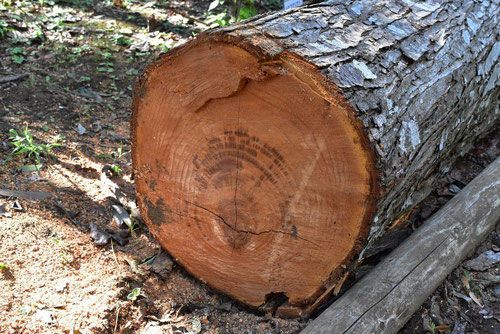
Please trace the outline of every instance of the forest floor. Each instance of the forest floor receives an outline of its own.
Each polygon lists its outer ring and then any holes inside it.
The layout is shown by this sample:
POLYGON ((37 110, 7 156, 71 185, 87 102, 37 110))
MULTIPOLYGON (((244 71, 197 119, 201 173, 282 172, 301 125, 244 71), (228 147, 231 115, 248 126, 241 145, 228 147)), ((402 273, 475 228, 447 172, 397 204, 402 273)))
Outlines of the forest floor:
MULTIPOLYGON (((200 0, 159 2, 125 1, 126 8, 117 8, 107 1, 0 1, 0 333, 297 333, 308 324, 309 319, 281 319, 251 310, 214 291, 188 274, 163 251, 139 219, 125 220, 120 209, 134 210, 134 188, 131 174, 130 129, 131 100, 134 82, 146 64, 170 49, 185 42, 208 27, 206 21, 209 2, 200 0), (11 129, 18 131, 20 145, 41 153, 40 158, 12 154, 14 149, 11 129), (9 196, 8 190, 26 191, 9 196), (40 195, 47 195, 42 199, 29 199, 40 195)), ((454 271, 406 325, 402 333, 500 333, 500 274, 499 270, 500 232, 498 227, 471 258, 479 257, 474 264, 466 262, 454 271)), ((484 140, 469 154, 461 159, 436 191, 421 207, 402 235, 415 228, 448 200, 500 153, 500 136, 497 132, 484 140)))

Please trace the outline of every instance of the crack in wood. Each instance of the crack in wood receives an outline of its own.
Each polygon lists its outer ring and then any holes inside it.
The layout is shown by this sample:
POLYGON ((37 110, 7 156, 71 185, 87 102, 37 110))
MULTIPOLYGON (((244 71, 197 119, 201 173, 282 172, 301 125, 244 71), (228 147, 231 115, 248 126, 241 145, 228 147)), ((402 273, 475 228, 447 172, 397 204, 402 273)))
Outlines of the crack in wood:
POLYGON ((221 216, 215 212, 196 203, 191 202, 186 200, 183 200, 188 204, 192 205, 205 211, 217 217, 219 221, 234 231, 238 233, 246 233, 254 235, 260 235, 270 233, 274 233, 286 235, 308 242, 320 248, 319 244, 290 232, 287 232, 279 230, 270 229, 262 231, 256 232, 251 231, 242 229, 238 229, 232 226, 221 216))
MULTIPOLYGON (((236 177, 235 181, 234 200, 234 214, 235 212, 234 226, 235 230, 237 229, 238 217, 237 197, 238 183, 239 174, 240 152, 240 147, 241 139, 238 139, 237 149, 236 164, 236 177)), ((237 129, 240 129, 240 107, 241 109, 240 102, 240 98, 238 97, 237 121, 237 129)))

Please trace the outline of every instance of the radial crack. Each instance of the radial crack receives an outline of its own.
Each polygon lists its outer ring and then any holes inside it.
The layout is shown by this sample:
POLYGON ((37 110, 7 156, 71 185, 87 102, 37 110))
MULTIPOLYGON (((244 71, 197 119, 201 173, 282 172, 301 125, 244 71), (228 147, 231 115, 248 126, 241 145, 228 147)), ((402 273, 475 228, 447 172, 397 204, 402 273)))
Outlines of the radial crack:
MULTIPOLYGON (((238 140, 237 150, 236 165, 236 177, 235 181, 234 202, 234 209, 235 215, 234 224, 234 228, 237 229, 238 218, 237 197, 238 184, 239 172, 240 151, 239 144, 240 146, 240 141, 238 140)), ((238 96, 238 101, 237 118, 238 122, 237 131, 240 131, 240 100, 238 96)))
POLYGON ((222 223, 234 231, 238 233, 246 233, 254 235, 260 235, 270 233, 274 233, 288 235, 295 238, 308 242, 320 248, 319 244, 305 238, 296 235, 296 234, 284 231, 271 229, 257 232, 246 230, 238 229, 234 227, 230 224, 221 216, 215 212, 196 203, 185 200, 185 202, 196 207, 201 209, 213 215, 222 223))

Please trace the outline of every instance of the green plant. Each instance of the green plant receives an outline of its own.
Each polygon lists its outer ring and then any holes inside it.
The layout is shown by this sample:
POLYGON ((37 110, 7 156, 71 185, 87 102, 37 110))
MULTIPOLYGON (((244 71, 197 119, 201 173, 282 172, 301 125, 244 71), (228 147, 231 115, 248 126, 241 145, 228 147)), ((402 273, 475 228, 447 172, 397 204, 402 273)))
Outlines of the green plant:
POLYGON ((136 301, 137 299, 141 294, 141 289, 139 288, 133 288, 130 293, 127 295, 127 299, 132 301, 136 301))
POLYGON ((37 24, 36 24, 32 26, 33 30, 33 34, 31 38, 34 41, 42 42, 46 39, 45 34, 41 27, 37 24))
POLYGON ((2 262, 0 262, 0 270, 6 270, 8 269, 8 265, 2 262))
POLYGON ((9 27, 6 21, 2 20, 0 20, 0 38, 3 38, 8 31, 9 31, 9 27))
POLYGON ((14 129, 9 129, 9 140, 12 147, 13 145, 12 155, 21 155, 39 164, 42 156, 48 157, 51 153, 53 148, 61 146, 61 137, 57 136, 52 143, 44 144, 36 143, 34 138, 27 126, 25 129, 19 132, 14 129))
POLYGON ((212 27, 221 26, 226 26, 232 23, 247 19, 256 15, 257 15, 257 11, 254 5, 254 0, 215 0, 210 3, 208 10, 209 15, 207 15, 206 22, 208 24, 212 27), (219 13, 212 13, 218 8, 223 7, 227 7, 219 13), (231 10, 229 12, 227 8, 228 8, 231 10))
POLYGON ((122 172, 122 168, 118 165, 114 165, 116 164, 112 165, 111 166, 110 168, 111 170, 115 176, 119 176, 122 172))
POLYGON ((227 18, 227 12, 220 12, 222 13, 208 15, 206 20, 204 21, 211 27, 223 27, 228 25, 233 22, 232 20, 227 18))
POLYGON ((240 8, 239 10, 238 17, 238 21, 244 20, 252 17, 256 15, 257 15, 257 11, 255 7, 254 7, 252 3, 251 5, 247 5, 240 8))
POLYGON ((117 34, 113 36, 113 39, 115 43, 121 46, 125 46, 125 47, 129 46, 133 44, 133 40, 129 38, 119 34, 117 34))
POLYGON ((12 48, 8 48, 7 50, 11 56, 11 59, 14 63, 21 64, 26 60, 25 56, 26 56, 25 50, 23 48, 19 47, 14 47, 12 48))
POLYGON ((436 332, 436 325, 432 322, 430 321, 428 324, 428 331, 433 334, 436 332))
POLYGON ((58 255, 62 264, 65 265, 69 265, 74 262, 74 257, 69 246, 60 238, 58 237, 53 237, 52 240, 54 243, 58 251, 58 255))
POLYGON ((110 73, 114 72, 114 67, 113 69, 114 64, 112 62, 106 61, 107 62, 103 62, 99 63, 99 67, 97 69, 98 72, 110 73))

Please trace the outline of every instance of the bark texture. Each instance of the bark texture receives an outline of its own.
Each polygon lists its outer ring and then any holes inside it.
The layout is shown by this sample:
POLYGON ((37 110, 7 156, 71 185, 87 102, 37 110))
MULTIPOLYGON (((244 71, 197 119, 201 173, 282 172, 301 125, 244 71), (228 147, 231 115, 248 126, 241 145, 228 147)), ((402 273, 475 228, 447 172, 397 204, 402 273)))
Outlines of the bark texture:
POLYGON ((404 218, 407 213, 430 193, 436 180, 448 171, 455 158, 468 151, 475 140, 498 122, 500 112, 498 100, 500 80, 499 1, 442 1, 420 2, 404 0, 400 1, 331 1, 255 19, 236 26, 212 32, 215 38, 242 40, 253 45, 257 44, 268 58, 277 58, 285 50, 301 56, 319 68, 325 77, 335 83, 356 111, 376 152, 381 193, 368 241, 372 244, 384 231, 386 227, 404 218))

